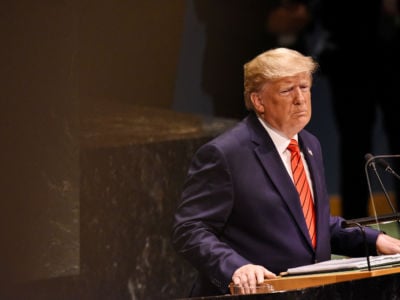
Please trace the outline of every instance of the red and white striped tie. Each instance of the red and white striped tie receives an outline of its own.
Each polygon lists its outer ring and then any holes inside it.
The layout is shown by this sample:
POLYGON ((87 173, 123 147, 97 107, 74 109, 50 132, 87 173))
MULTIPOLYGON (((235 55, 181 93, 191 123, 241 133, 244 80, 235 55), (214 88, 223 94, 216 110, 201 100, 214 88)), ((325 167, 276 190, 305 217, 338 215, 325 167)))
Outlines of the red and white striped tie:
POLYGON ((310 188, 305 171, 298 144, 296 140, 292 139, 287 149, 291 152, 291 167, 293 175, 293 180, 300 197, 300 201, 312 243, 314 249, 316 245, 316 237, 315 214, 314 205, 310 188))

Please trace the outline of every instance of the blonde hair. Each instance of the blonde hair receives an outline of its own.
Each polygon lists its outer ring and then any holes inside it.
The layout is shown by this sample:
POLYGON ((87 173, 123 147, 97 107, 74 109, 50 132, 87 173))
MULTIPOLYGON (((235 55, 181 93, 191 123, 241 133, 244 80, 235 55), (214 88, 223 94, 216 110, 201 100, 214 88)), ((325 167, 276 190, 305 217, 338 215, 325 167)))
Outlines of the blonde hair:
POLYGON ((311 56, 305 56, 296 50, 285 48, 275 48, 262 53, 244 65, 244 95, 246 108, 253 111, 253 105, 250 98, 251 93, 260 91, 263 86, 267 81, 295 75, 304 72, 309 72, 311 76, 318 69, 318 64, 311 56))

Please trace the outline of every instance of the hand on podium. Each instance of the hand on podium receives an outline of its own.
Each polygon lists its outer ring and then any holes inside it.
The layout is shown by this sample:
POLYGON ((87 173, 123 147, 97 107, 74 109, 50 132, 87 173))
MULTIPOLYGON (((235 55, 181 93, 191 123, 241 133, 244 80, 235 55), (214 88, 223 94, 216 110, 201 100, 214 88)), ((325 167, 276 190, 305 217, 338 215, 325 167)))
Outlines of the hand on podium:
POLYGON ((233 282, 236 287, 240 287, 241 291, 240 290, 239 294, 254 294, 256 291, 256 286, 262 284, 265 279, 272 279, 277 277, 275 274, 269 271, 263 266, 251 264, 247 264, 237 269, 234 273, 232 277, 233 282))
POLYGON ((400 253, 400 240, 390 236, 383 233, 378 236, 376 243, 377 252, 380 254, 396 254, 400 253))

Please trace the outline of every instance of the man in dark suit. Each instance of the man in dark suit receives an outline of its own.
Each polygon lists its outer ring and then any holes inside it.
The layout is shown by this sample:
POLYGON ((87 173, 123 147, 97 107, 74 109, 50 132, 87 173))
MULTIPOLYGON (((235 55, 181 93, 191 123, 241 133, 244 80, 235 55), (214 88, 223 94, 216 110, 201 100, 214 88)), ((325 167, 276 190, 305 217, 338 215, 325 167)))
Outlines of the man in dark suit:
MULTIPOLYGON (((286 48, 278 48, 262 53, 244 66, 245 105, 251 112, 247 117, 230 130, 202 146, 194 156, 182 194, 182 200, 176 211, 172 236, 172 242, 177 251, 192 263, 199 272, 199 276, 192 289, 191 296, 202 296, 226 294, 230 282, 240 285, 246 294, 252 292, 257 283, 262 283, 265 278, 272 278, 289 268, 329 260, 332 253, 353 256, 365 256, 364 239, 359 229, 342 229, 342 217, 331 217, 320 144, 315 136, 303 129, 311 119, 311 97, 312 75, 318 66, 312 58, 286 48), (287 148, 292 139, 298 141, 308 183, 311 188, 316 224, 316 245, 313 245, 293 179, 291 167, 291 153, 287 148)), ((400 253, 400 241, 370 228, 365 228, 369 255, 400 253)))

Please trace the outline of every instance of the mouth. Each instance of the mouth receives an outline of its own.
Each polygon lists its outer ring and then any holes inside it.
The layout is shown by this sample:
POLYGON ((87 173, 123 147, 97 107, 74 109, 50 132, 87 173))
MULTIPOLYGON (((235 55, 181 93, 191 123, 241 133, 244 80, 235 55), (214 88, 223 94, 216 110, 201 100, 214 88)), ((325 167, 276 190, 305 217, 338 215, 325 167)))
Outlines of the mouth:
POLYGON ((294 115, 297 116, 307 116, 308 112, 307 114, 307 111, 297 111, 299 112, 294 112, 294 115))

